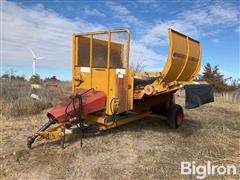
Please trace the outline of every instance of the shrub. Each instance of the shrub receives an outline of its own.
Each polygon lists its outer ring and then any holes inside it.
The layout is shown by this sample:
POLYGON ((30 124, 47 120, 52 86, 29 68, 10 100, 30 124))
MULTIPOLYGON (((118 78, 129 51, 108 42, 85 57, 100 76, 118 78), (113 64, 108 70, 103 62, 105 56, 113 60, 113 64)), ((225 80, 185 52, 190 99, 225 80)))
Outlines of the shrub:
POLYGON ((38 101, 27 97, 27 98, 12 100, 9 101, 3 100, 0 102, 1 104, 1 113, 6 116, 16 116, 27 115, 36 114, 42 111, 43 110, 48 108, 52 106, 51 103, 46 100, 44 100, 38 101))
POLYGON ((41 84, 42 81, 39 75, 37 73, 36 75, 32 75, 30 79, 31 83, 36 84, 41 84))

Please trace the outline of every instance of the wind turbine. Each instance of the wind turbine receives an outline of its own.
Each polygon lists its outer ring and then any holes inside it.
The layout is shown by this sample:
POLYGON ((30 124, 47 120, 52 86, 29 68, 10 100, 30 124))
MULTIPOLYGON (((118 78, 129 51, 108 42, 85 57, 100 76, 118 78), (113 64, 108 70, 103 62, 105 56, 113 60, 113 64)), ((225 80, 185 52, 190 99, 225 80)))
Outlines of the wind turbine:
POLYGON ((29 48, 29 49, 32 54, 32 58, 33 62, 32 67, 33 68, 32 71, 32 75, 36 75, 36 60, 44 59, 44 57, 37 57, 31 48, 29 48))

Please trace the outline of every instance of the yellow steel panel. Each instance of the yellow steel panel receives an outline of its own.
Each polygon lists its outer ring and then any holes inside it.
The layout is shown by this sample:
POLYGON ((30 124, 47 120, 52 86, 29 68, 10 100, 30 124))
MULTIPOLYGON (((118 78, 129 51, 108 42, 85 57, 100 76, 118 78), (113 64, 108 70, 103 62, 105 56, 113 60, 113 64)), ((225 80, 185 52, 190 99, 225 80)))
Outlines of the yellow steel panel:
POLYGON ((105 125, 99 125, 99 130, 102 131, 116 127, 132 122, 138 120, 142 119, 152 114, 151 113, 150 111, 146 111, 148 112, 144 112, 139 114, 133 115, 129 117, 124 118, 117 121, 117 123, 113 122, 109 122, 104 124, 105 125))
POLYGON ((83 115, 83 120, 84 118, 85 122, 90 123, 94 122, 95 124, 96 122, 101 124, 105 124, 105 118, 101 116, 100 117, 98 116, 87 114, 89 115, 83 115))
POLYGON ((170 43, 170 50, 168 58, 167 63, 163 71, 163 76, 164 74, 165 80, 169 83, 175 81, 181 72, 183 67, 184 67, 187 57, 188 48, 187 43, 187 37, 171 29, 169 29, 170 43))
POLYGON ((134 100, 133 93, 134 84, 133 77, 133 73, 131 69, 128 69, 126 76, 128 77, 128 88, 127 86, 128 90, 127 97, 126 96, 127 100, 127 106, 128 104, 127 110, 132 110, 133 108, 133 98, 134 100))
POLYGON ((177 80, 180 81, 191 81, 194 74, 195 75, 198 73, 197 68, 198 70, 198 66, 201 60, 200 57, 200 43, 190 38, 189 39, 189 54, 188 58, 187 63, 183 71, 180 76, 179 76, 177 80), (195 73, 196 71, 196 74, 195 73))
POLYGON ((108 91, 108 83, 107 79, 108 75, 107 69, 103 68, 93 68, 92 71, 92 88, 96 90, 97 91, 104 91, 107 95, 108 91))
POLYGON ((166 82, 170 84, 176 81, 192 81, 192 80, 199 71, 200 67, 201 59, 201 46, 199 42, 193 39, 175 31, 171 29, 169 29, 169 37, 170 43, 168 59, 162 73, 166 82))
POLYGON ((90 88, 92 88, 92 80, 91 82, 92 76, 92 63, 93 65, 92 61, 93 57, 92 56, 93 51, 92 53, 93 41, 93 34, 90 34, 90 81, 89 79, 90 83, 90 88))
POLYGON ((193 75, 191 79, 192 80, 193 80, 195 76, 199 73, 201 66, 202 60, 201 62, 202 52, 201 44, 199 44, 200 48, 199 46, 199 54, 200 52, 199 56, 199 60, 197 66, 193 75))
POLYGON ((188 65, 189 51, 189 37, 187 37, 187 55, 186 56, 184 65, 182 69, 181 70, 181 71, 175 80, 175 82, 176 82, 184 71, 187 65, 188 65))
MULTIPOLYGON (((75 67, 75 77, 80 77, 81 81, 82 79, 80 86, 82 88, 86 89, 90 89, 91 87, 91 72, 80 72, 80 67, 75 67)), ((76 82, 75 84, 78 88, 79 86, 79 82, 76 82)))
POLYGON ((76 53, 76 39, 74 35, 73 34, 72 47, 72 94, 74 92, 75 88, 75 79, 74 81, 75 76, 74 71, 75 73, 75 67, 76 53))
POLYGON ((126 94, 127 93, 126 74, 121 75, 123 76, 118 76, 116 73, 116 69, 95 68, 94 68, 92 70, 92 87, 96 90, 105 92, 107 94, 107 100, 106 113, 110 115, 111 114, 112 114, 110 107, 110 103, 113 98, 118 98, 120 101, 120 107, 118 111, 118 113, 120 113, 128 110, 127 101, 128 100, 126 94), (109 80, 108 78, 109 76, 109 80))
POLYGON ((111 104, 110 103, 113 98, 118 98, 120 103, 119 105, 118 113, 120 113, 128 110, 128 106, 127 104, 128 102, 127 95, 126 95, 128 91, 127 90, 127 86, 128 86, 126 82, 127 77, 126 76, 126 72, 125 74, 121 74, 120 76, 116 73, 116 69, 110 69, 109 74, 110 72, 109 81, 109 94, 108 98, 109 102, 107 108, 107 114, 112 114, 110 107, 111 104))

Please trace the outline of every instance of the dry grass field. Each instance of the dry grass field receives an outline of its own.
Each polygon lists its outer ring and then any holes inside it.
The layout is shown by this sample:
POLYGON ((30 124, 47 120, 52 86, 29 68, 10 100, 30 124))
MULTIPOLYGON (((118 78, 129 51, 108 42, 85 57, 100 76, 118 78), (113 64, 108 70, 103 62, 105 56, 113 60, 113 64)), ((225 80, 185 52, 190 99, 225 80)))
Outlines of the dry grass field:
MULTIPOLYGON (((32 133, 47 120, 46 115, 46 106, 39 111, 35 111, 28 114, 23 113, 9 115, 7 109, 1 108, 1 132, 0 130, 1 143, 0 166, 1 164, 0 179, 74 179, 183 179, 195 179, 195 176, 181 176, 180 171, 180 161, 196 161, 197 164, 203 164, 209 161, 217 165, 233 164, 237 166, 237 175, 228 177, 208 176, 207 179, 240 179, 240 108, 240 104, 218 101, 192 110, 185 110, 185 124, 180 128, 175 130, 168 128, 163 119, 153 116, 126 125, 100 134, 96 134, 88 135, 83 141, 83 146, 81 149, 79 138, 75 136, 67 140, 67 147, 61 150, 59 141, 44 141, 35 143, 32 150, 28 150, 26 146, 26 137, 32 133)), ((2 97, 1 100, 1 107, 5 107, 14 102, 8 101, 2 97)), ((184 101, 183 97, 178 97, 177 102, 183 105, 184 101)), ((53 93, 50 97, 54 99, 55 95, 53 93)), ((29 103, 28 99, 24 99, 25 103, 29 103)), ((58 93, 66 94, 67 92, 62 91, 58 93)), ((32 107, 30 103, 26 108, 32 107)))

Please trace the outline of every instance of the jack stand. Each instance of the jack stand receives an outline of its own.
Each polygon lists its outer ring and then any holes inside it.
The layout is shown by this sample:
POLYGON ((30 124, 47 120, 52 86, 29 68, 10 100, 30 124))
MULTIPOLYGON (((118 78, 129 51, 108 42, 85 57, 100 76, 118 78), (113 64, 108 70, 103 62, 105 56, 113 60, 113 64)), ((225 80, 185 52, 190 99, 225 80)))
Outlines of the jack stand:
POLYGON ((65 127, 64 125, 61 129, 61 135, 60 139, 61 143, 61 148, 64 149, 65 145, 65 127))

